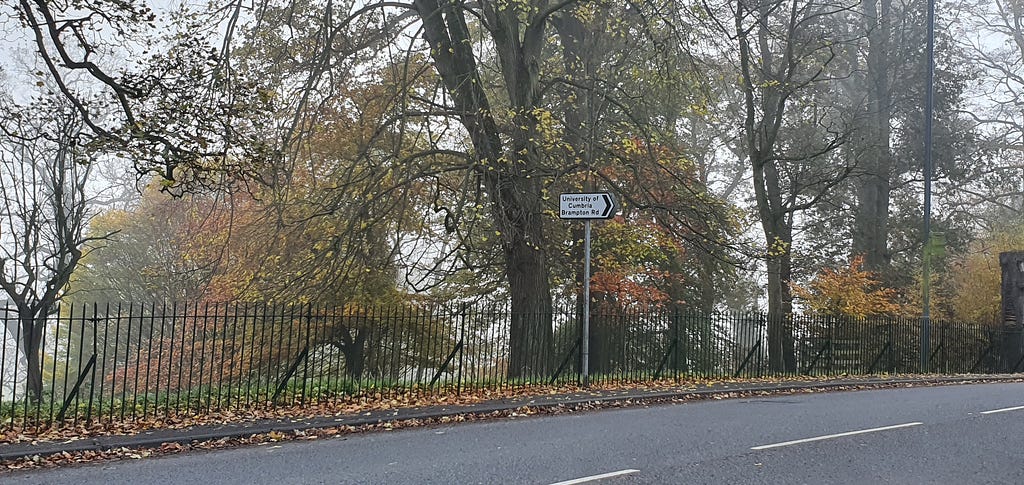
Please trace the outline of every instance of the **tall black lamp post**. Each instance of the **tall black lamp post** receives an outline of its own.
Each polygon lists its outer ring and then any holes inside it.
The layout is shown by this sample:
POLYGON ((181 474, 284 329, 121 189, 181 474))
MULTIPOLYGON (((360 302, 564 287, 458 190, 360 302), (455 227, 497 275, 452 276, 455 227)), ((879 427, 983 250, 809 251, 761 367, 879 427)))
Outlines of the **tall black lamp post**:
POLYGON ((931 191, 933 172, 932 147, 933 143, 932 136, 934 93, 934 30, 935 0, 927 0, 927 37, 926 48, 927 66, 925 100, 924 162, 924 205, 922 289, 921 352, 921 372, 928 372, 929 368, 931 323, 930 314, 930 286, 931 258, 933 251, 931 240, 931 191))

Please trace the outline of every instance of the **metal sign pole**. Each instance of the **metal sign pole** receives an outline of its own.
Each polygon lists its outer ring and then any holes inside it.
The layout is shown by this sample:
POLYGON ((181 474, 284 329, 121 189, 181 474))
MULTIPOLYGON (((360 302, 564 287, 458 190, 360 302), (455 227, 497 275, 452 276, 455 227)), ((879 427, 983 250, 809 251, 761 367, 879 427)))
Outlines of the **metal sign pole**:
POLYGON ((617 207, 615 197, 610 192, 596 192, 594 193, 564 193, 559 196, 559 219, 584 220, 585 224, 583 292, 583 310, 581 340, 580 346, 581 352, 581 374, 583 387, 589 386, 589 346, 590 324, 591 223, 592 219, 610 219, 614 217, 617 207))
POLYGON ((589 384, 589 347, 590 313, 590 283, 591 235, 591 219, 585 220, 584 263, 583 320, 581 349, 582 361, 582 385, 586 388, 589 384))

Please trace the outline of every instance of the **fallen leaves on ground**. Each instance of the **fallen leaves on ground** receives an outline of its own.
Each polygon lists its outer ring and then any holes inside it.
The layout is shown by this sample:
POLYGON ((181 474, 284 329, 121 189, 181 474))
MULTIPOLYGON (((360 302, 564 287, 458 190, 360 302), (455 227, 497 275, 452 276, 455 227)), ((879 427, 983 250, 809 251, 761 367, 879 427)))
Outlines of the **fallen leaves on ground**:
POLYGON ((139 459, 151 456, 179 453, 195 449, 213 449, 296 440, 312 440, 374 430, 393 430, 421 426, 500 418, 509 418, 556 414, 602 408, 647 405, 657 403, 820 392, 814 388, 788 388, 785 384, 835 383, 831 390, 852 390, 887 387, 904 387, 976 382, 980 376, 956 376, 956 380, 937 381, 935 376, 914 376, 900 375, 901 379, 922 378, 921 382, 877 382, 870 379, 889 376, 865 376, 837 381, 835 376, 812 377, 806 376, 677 381, 672 379, 653 381, 610 381, 593 383, 587 388, 571 385, 552 386, 542 385, 463 391, 457 394, 406 393, 396 396, 372 395, 350 396, 330 401, 288 406, 225 410, 206 413, 179 414, 120 422, 99 422, 40 428, 13 428, 0 436, 0 446, 6 443, 68 442, 97 436, 130 435, 158 429, 180 429, 203 425, 242 423, 268 419, 285 420, 367 415, 374 411, 432 406, 454 407, 488 401, 548 397, 545 405, 524 404, 512 409, 488 412, 452 414, 426 419, 402 419, 358 426, 343 425, 301 430, 278 430, 246 437, 164 444, 153 448, 118 448, 98 451, 60 452, 45 456, 35 455, 14 460, 0 461, 0 469, 17 470, 59 466, 104 460, 139 459), (557 400, 572 401, 580 397, 612 397, 637 391, 674 391, 672 395, 564 404, 557 400), (783 385, 773 390, 748 390, 729 388, 736 385, 754 386, 759 385, 783 385), (717 389, 722 392, 706 393, 706 389, 717 389))
MULTIPOLYGON (((787 376, 767 378, 710 379, 641 381, 613 380, 592 382, 587 389, 576 385, 526 385, 486 389, 465 389, 460 392, 441 393, 421 390, 396 392, 392 394, 373 393, 338 397, 331 400, 297 404, 272 406, 268 403, 250 403, 245 407, 239 407, 174 413, 165 415, 152 415, 139 419, 111 420, 103 419, 90 422, 72 421, 40 426, 14 426, 0 434, 0 444, 45 441, 62 441, 100 436, 129 435, 156 429, 182 429, 196 426, 221 425, 267 420, 307 419, 314 417, 367 415, 372 412, 437 406, 454 407, 490 401, 509 401, 533 397, 568 401, 588 397, 604 397, 643 391, 647 392, 666 391, 682 392, 714 389, 729 390, 731 385, 777 385, 791 383, 818 383, 835 381, 836 376, 787 376)), ((857 379, 845 379, 841 382, 855 384, 861 380, 887 376, 864 376, 857 379)), ((972 376, 963 376, 969 382, 972 376)), ((899 376, 903 378, 912 378, 916 376, 899 376)))

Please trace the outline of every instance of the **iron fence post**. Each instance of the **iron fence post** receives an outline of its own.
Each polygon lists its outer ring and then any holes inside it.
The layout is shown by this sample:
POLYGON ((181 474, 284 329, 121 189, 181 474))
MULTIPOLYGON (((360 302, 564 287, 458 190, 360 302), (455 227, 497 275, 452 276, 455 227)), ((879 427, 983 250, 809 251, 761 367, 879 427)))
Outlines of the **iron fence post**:
POLYGON ((990 342, 986 349, 981 353, 979 357, 971 368, 969 373, 974 373, 984 360, 989 355, 993 348, 994 344, 990 342))
POLYGON ((660 360, 659 365, 653 377, 653 380, 657 381, 660 377, 663 370, 665 364, 668 360, 670 356, 674 353, 676 345, 676 341, 674 340, 670 343, 670 347, 668 350, 660 360))
POLYGON ((564 370, 579 347, 580 343, 577 339, 565 355, 560 364, 556 369, 556 370, 549 380, 549 385, 554 384, 557 379, 564 370))
POLYGON ((738 378, 749 362, 754 354, 759 348, 761 345, 761 339, 759 338, 755 344, 748 352, 745 357, 741 364, 735 372, 733 376, 734 378, 738 378))
POLYGON ((678 306, 675 306, 673 313, 672 336, 673 348, 672 359, 673 379, 677 381, 679 380, 679 369, 680 365, 679 358, 679 336, 680 314, 678 306))
POLYGON ((289 380, 290 380, 297 370, 299 365, 306 359, 309 349, 307 345, 300 353, 296 359, 291 365, 287 371, 285 376, 280 382, 274 395, 271 400, 271 404, 275 403, 280 395, 285 389, 289 380))
POLYGON ((86 375, 92 373, 95 367, 96 357, 95 352, 91 357, 86 366, 80 374, 75 384, 70 393, 66 396, 62 406, 57 416, 57 421, 61 421, 65 418, 66 412, 74 400, 76 400, 81 386, 86 378, 86 375))
MULTIPOLYGON (((307 352, 310 347, 310 335, 313 324, 313 303, 307 304, 306 328, 304 329, 305 333, 305 348, 307 352)), ((306 392, 307 382, 309 379, 309 359, 307 354, 307 358, 303 359, 303 375, 301 391, 301 399, 304 403, 307 398, 306 392)))
POLYGON ((466 323, 467 317, 466 313, 468 309, 467 303, 462 303, 460 310, 460 343, 458 347, 459 355, 459 367, 457 377, 457 384, 456 389, 457 395, 461 395, 461 385, 463 377, 464 358, 465 354, 464 350, 465 348, 466 323))
POLYGON ((816 354, 809 365, 802 374, 809 375, 816 365, 820 357, 830 344, 830 340, 826 339, 825 343, 821 347, 816 354))
POLYGON ((435 374, 430 383, 428 387, 431 387, 437 383, 441 376, 448 367, 455 357, 457 353, 460 353, 463 346, 463 342, 456 342, 456 345, 453 349, 448 355, 446 359, 438 370, 435 374))

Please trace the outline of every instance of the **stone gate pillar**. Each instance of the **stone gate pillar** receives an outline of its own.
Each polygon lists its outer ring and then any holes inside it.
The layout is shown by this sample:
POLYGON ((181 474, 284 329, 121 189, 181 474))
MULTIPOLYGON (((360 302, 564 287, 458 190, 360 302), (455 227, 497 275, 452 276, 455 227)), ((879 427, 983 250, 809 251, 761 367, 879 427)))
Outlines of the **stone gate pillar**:
POLYGON ((1001 313, 1003 338, 1000 351, 1001 370, 1005 372, 1019 371, 1016 367, 1024 355, 1024 309, 1024 251, 1000 252, 999 259, 1002 274, 1001 295, 1001 313))

